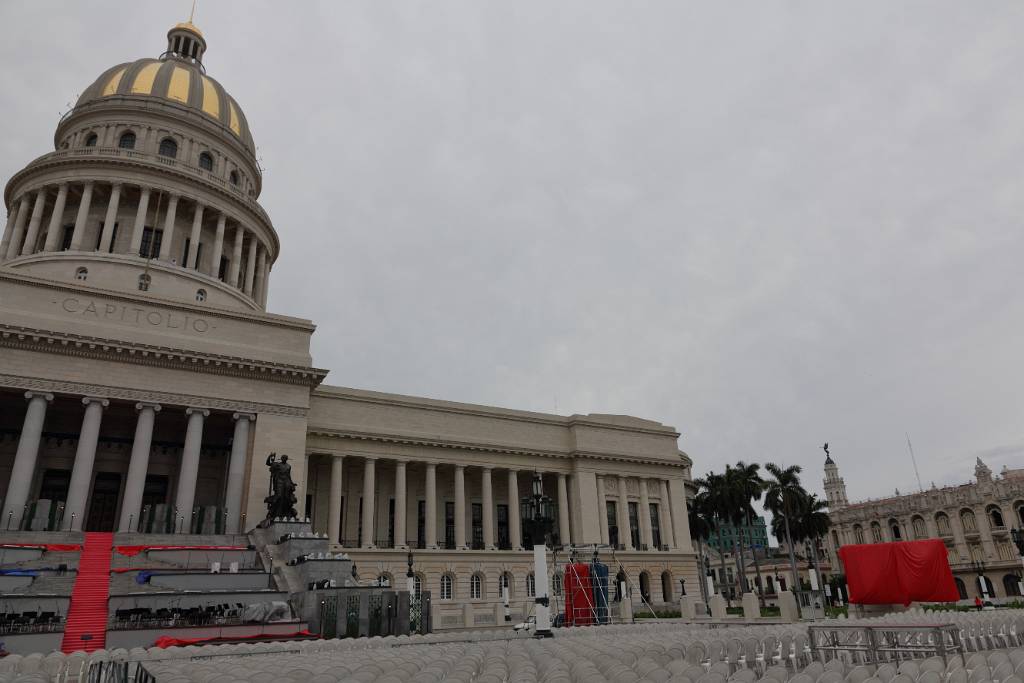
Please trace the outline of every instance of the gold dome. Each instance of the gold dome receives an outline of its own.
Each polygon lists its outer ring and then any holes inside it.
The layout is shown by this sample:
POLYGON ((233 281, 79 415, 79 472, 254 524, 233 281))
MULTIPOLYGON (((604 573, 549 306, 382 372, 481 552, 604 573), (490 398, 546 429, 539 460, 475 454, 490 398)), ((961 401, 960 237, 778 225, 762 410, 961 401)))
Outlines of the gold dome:
POLYGON ((176 24, 173 30, 177 30, 177 29, 190 31, 199 36, 199 37, 203 37, 202 32, 191 21, 187 21, 176 24))

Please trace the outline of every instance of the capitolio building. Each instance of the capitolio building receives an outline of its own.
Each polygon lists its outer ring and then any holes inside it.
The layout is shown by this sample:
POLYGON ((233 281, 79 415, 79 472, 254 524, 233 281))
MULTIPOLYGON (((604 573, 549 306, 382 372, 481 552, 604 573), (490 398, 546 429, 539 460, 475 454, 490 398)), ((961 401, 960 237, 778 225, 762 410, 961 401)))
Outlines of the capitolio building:
POLYGON ((246 111, 206 69, 207 40, 191 22, 175 26, 152 56, 105 67, 56 126, 53 145, 7 180, 4 197, 7 213, 0 252, 0 531, 42 530, 164 534, 235 534, 248 532, 265 517, 269 480, 267 456, 288 456, 300 514, 354 560, 361 582, 405 577, 408 551, 413 551, 417 584, 459 610, 464 604, 496 602, 504 585, 522 603, 537 589, 519 508, 537 472, 554 505, 556 544, 590 554, 592 545, 653 604, 678 601, 682 578, 695 587, 696 567, 688 529, 686 495, 691 466, 674 428, 650 420, 611 414, 554 415, 330 386, 309 352, 315 323, 266 308, 276 262, 283 248, 302 248, 303 240, 283 245, 270 215, 260 206, 262 179, 246 111))

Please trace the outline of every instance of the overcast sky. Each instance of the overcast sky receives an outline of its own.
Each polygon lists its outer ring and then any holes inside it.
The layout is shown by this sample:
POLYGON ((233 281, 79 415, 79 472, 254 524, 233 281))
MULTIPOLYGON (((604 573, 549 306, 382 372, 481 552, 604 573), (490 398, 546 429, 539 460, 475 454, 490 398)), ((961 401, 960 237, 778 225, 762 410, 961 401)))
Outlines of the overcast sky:
MULTIPOLYGON (((807 485, 821 490, 822 442, 829 441, 853 500, 917 488, 905 441, 910 432, 925 486, 969 480, 978 454, 995 470, 1024 464, 1024 76, 1024 4, 1007 2, 747 2, 606 1, 240 2, 200 0, 195 20, 209 41, 206 68, 243 105, 265 168, 262 201, 279 232, 283 249, 271 275, 270 310, 314 320, 314 364, 330 369, 330 384, 557 413, 626 413, 676 426, 698 474, 739 459, 801 464, 807 485)), ((0 138, 0 181, 49 149, 59 115, 106 67, 164 51, 166 30, 189 15, 190 0, 73 2, 3 0, 0 78, 4 133, 0 138)))

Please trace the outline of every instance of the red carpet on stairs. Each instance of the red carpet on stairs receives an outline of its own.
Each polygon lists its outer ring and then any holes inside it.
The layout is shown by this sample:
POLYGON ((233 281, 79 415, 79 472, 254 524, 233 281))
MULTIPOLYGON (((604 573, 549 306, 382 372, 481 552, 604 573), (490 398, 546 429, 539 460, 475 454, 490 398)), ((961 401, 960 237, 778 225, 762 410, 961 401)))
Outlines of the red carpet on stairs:
POLYGON ((113 533, 85 533, 84 547, 80 555, 78 574, 73 587, 61 651, 68 653, 79 650, 92 651, 105 647, 110 579, 111 556, 113 541, 113 533))

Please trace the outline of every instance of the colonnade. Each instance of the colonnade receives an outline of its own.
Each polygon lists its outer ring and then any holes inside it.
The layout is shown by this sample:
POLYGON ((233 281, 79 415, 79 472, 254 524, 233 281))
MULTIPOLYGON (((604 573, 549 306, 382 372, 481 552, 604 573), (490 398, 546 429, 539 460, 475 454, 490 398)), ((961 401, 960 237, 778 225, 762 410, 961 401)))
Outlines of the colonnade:
MULTIPOLYGON (((38 458, 46 412, 54 397, 49 393, 28 390, 24 395, 28 402, 0 521, 4 528, 20 529, 26 511, 38 458)), ((106 397, 84 396, 81 400, 84 407, 82 422, 61 527, 68 530, 81 530, 93 475, 93 470, 103 415, 110 402, 106 397)), ((135 406, 137 417, 118 526, 119 532, 134 531, 140 520, 144 489, 151 451, 155 423, 162 406, 156 403, 138 402, 135 406)), ((183 519, 182 530, 189 530, 199 470, 204 423, 211 411, 202 407, 186 407, 187 425, 176 493, 176 507, 183 519)), ((234 427, 224 504, 226 533, 240 532, 241 506, 250 428, 256 416, 248 413, 233 413, 234 427)))
MULTIPOLYGON (((328 502, 327 533, 331 542, 338 543, 342 535, 342 505, 345 489, 345 464, 348 459, 363 463, 360 517, 360 547, 367 550, 377 547, 378 507, 375 500, 377 489, 378 459, 393 463, 394 526, 392 534, 395 548, 407 548, 409 544, 407 529, 409 466, 414 464, 423 468, 423 545, 429 550, 443 547, 438 538, 438 463, 429 461, 415 462, 407 459, 331 454, 328 502)), ((619 515, 620 547, 626 550, 659 550, 663 547, 679 548, 675 530, 680 529, 669 501, 669 485, 667 479, 608 474, 603 476, 618 481, 617 511, 619 515), (633 543, 628 508, 630 502, 638 504, 638 531, 640 547, 633 543), (653 506, 648 489, 649 482, 655 486, 657 498, 653 506), (652 516, 658 520, 659 542, 655 543, 652 516), (631 498, 627 485, 631 479, 639 491, 631 498)), ((508 543, 512 550, 523 550, 519 480, 520 472, 531 479, 535 470, 520 469, 504 466, 478 465, 469 466, 457 463, 442 463, 451 479, 452 502, 454 509, 454 550, 470 549, 467 531, 467 469, 478 470, 483 550, 497 550, 495 515, 498 503, 495 494, 495 470, 502 470, 507 488, 506 502, 508 506, 508 543)), ((541 471, 542 476, 556 478, 557 517, 555 525, 562 544, 594 542, 598 539, 576 539, 570 517, 569 495, 572 473, 541 471)), ((607 502, 602 480, 597 479, 600 510, 573 509, 573 515, 599 515, 602 541, 608 544, 610 531, 606 511, 607 502)))
MULTIPOLYGON (((161 190, 147 186, 130 184, 139 191, 130 240, 116 240, 115 230, 126 183, 85 181, 74 185, 82 190, 69 240, 64 236, 64 217, 70 186, 67 182, 45 185, 25 191, 12 203, 0 246, 0 258, 7 260, 42 252, 79 251, 112 252, 120 245, 119 252, 178 263, 173 249, 179 203, 183 196, 176 193, 166 193, 159 198, 159 208, 155 195, 161 190), (85 242, 93 200, 98 184, 109 188, 101 231, 94 248, 85 242), (152 251, 154 244, 143 245, 146 227, 160 234, 159 253, 146 253, 145 245, 152 251), (154 213, 152 225, 146 226, 152 204, 164 212, 160 227, 156 225, 160 217, 154 213), (50 210, 44 233, 44 215, 49 204, 50 210)), ((193 218, 188 236, 188 250, 179 266, 222 280, 241 291, 265 307, 271 261, 268 248, 260 241, 255 232, 227 214, 194 198, 185 198, 193 204, 193 218), (204 263, 199 260, 204 214, 217 214, 211 257, 204 263), (220 274, 221 256, 227 256, 229 263, 228 273, 220 274)))

